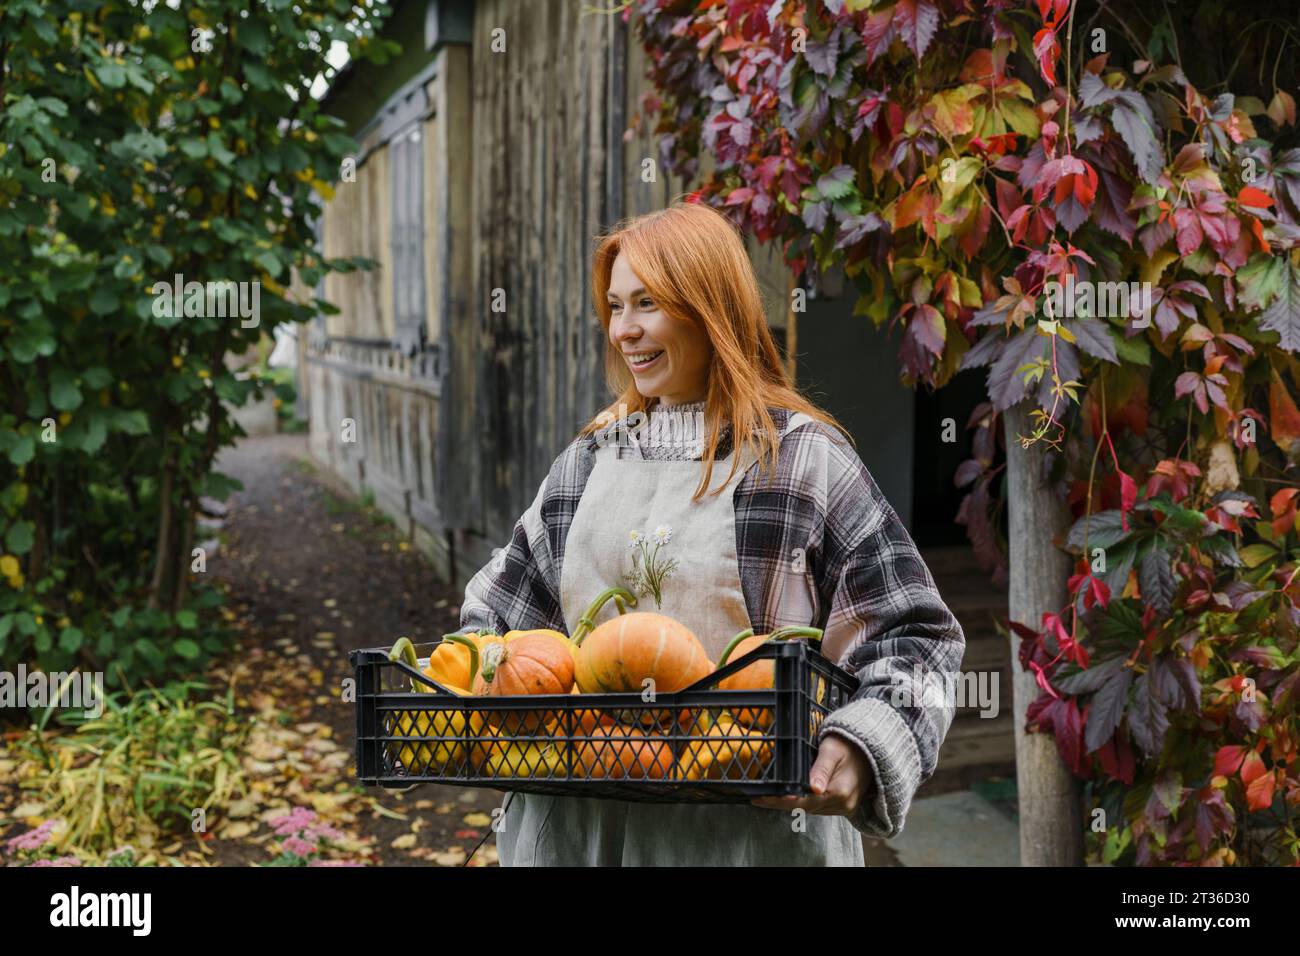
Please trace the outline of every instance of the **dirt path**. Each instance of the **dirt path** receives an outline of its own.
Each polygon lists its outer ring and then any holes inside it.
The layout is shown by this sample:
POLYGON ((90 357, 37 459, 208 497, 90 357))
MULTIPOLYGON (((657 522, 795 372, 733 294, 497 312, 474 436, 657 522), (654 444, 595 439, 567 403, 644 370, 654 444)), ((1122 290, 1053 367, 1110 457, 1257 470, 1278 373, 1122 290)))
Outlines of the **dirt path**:
MULTIPOLYGON (((363 507, 346 488, 310 463, 304 435, 275 435, 245 439, 222 453, 217 469, 240 480, 245 487, 227 500, 228 511, 218 532, 223 543, 209 567, 228 590, 232 622, 242 633, 237 659, 253 672, 246 703, 286 728, 284 740, 262 735, 244 762, 254 772, 268 772, 267 792, 287 791, 359 840, 362 858, 385 865, 459 865, 487 831, 487 815, 503 798, 495 791, 425 785, 405 792, 356 787, 353 776, 355 733, 353 708, 338 699, 342 680, 351 675, 347 653, 357 647, 386 646, 404 634, 417 643, 458 627, 460 595, 435 579, 429 562, 404 540, 376 509, 363 507), (302 780, 277 772, 303 755, 317 757, 321 748, 329 752, 325 760, 305 760, 302 780)), ((217 842, 217 862, 236 863, 257 861, 259 849, 226 839, 217 842)), ((495 863, 495 841, 490 836, 472 859, 476 865, 495 863)), ((266 829, 253 824, 250 841, 266 829)))

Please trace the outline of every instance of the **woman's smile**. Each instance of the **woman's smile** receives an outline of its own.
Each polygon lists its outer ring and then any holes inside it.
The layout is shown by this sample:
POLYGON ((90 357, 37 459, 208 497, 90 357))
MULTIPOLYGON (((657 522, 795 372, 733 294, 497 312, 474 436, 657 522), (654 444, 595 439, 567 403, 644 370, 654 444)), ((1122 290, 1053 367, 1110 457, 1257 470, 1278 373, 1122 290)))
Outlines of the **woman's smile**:
POLYGON ((660 350, 636 353, 625 353, 629 365, 634 373, 643 372, 658 362, 659 358, 665 354, 663 349, 660 350))

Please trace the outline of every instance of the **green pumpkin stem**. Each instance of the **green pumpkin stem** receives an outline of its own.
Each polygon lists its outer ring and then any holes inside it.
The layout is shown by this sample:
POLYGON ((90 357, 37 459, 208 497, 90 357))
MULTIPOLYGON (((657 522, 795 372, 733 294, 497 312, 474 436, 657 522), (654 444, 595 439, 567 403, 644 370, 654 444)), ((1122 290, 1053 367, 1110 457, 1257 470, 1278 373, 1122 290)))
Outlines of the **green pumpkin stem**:
POLYGON ((580 646, 581 642, 595 626, 595 617, 610 599, 614 599, 620 614, 626 614, 625 604, 635 607, 637 603, 637 598, 633 593, 622 587, 611 587, 600 593, 580 618, 571 639, 576 646, 580 646))
POLYGON ((805 637, 820 642, 823 636, 823 629, 809 626, 784 626, 769 634, 769 640, 784 640, 805 637))
MULTIPOLYGON (((767 641, 787 640, 804 637, 820 641, 823 635, 822 629, 805 626, 783 626, 772 632, 767 637, 767 641)), ((739 644, 753 635, 752 627, 739 632, 728 644, 721 655, 717 668, 720 668, 726 664, 731 654, 739 644)))
POLYGON ((469 688, 472 692, 474 681, 480 667, 480 654, 476 643, 469 636, 458 634, 447 634, 441 639, 445 642, 452 642, 461 644, 469 649, 471 660, 469 675, 469 688))
POLYGON ((495 643, 486 648, 481 658, 481 675, 486 683, 491 684, 494 679, 497 669, 506 650, 506 646, 502 643, 495 643))
POLYGON ((733 637, 725 648, 720 657, 717 667, 720 668, 726 664, 731 654, 738 645, 744 640, 752 636, 754 632, 751 627, 741 631, 733 637))
MULTIPOLYGON (((405 636, 398 639, 390 651, 389 660, 394 662, 401 660, 415 670, 419 672, 418 657, 411 640, 405 636)), ((412 690, 416 692, 423 692, 427 689, 412 676, 411 680, 412 690)))

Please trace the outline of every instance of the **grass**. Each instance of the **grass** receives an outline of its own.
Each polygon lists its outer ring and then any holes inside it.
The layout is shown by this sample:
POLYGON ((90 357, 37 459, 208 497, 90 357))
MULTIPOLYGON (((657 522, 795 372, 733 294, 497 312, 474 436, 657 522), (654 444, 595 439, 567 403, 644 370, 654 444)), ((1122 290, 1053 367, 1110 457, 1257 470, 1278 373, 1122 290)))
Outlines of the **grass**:
POLYGON ((45 730, 50 710, 16 742, 16 750, 39 764, 40 771, 21 785, 37 791, 30 798, 44 802, 43 817, 63 820, 63 828, 54 832, 48 849, 101 859, 120 845, 169 833, 176 836, 190 833, 195 814, 226 803, 245 788, 239 756, 248 727, 235 717, 233 688, 214 698, 197 698, 195 693, 211 689, 200 682, 177 682, 164 686, 114 694, 105 700, 103 716, 54 731, 45 730))

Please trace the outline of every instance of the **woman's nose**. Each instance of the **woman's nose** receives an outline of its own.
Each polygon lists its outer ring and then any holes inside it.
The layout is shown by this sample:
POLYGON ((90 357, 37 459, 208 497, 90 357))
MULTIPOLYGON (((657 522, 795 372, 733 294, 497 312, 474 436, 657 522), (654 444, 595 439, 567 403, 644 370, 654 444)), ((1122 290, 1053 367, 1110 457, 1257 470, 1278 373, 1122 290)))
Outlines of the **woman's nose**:
POLYGON ((615 317, 611 323, 611 331, 613 340, 617 343, 626 340, 634 339, 640 336, 641 331, 638 325, 633 321, 627 320, 620 317, 615 317))

